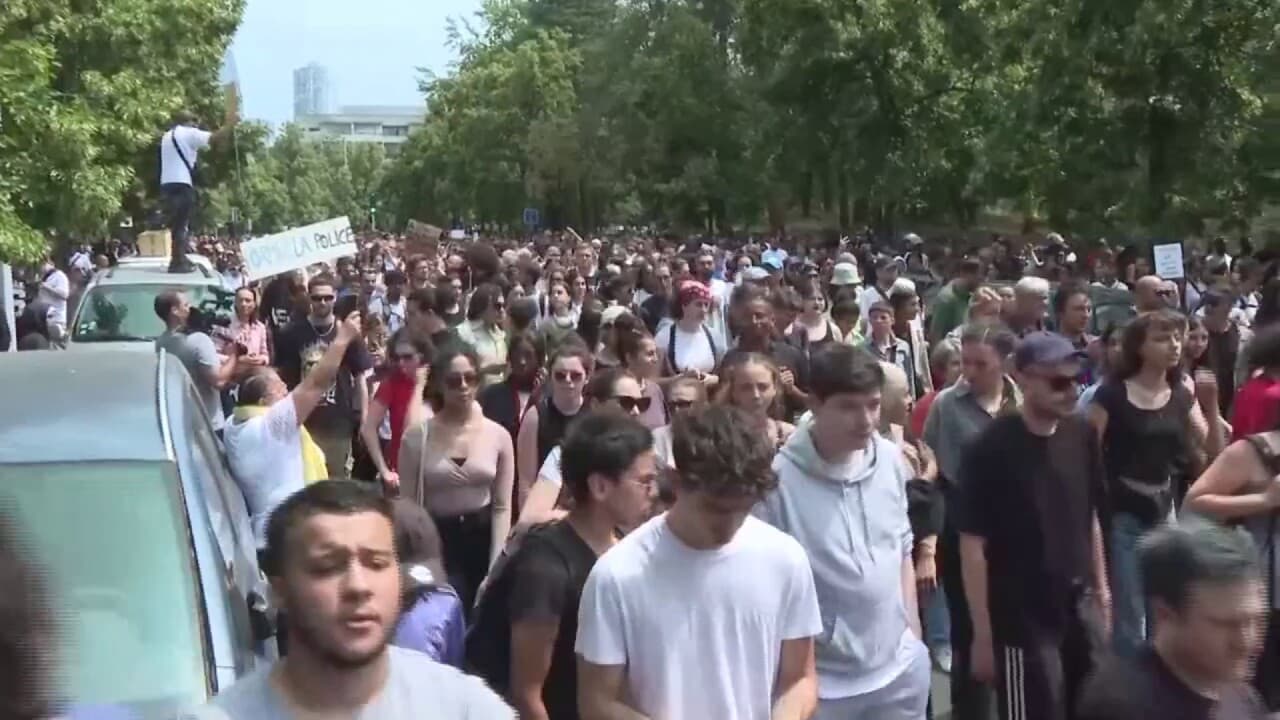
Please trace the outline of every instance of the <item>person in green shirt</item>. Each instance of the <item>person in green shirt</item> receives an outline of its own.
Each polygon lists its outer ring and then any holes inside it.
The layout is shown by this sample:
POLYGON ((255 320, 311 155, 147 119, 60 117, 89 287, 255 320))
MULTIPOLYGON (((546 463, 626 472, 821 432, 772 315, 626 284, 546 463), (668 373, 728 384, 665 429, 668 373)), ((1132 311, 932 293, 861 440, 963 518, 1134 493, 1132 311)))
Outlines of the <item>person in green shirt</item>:
POLYGON ((928 329, 930 342, 935 343, 946 337, 951 330, 961 325, 965 320, 971 294, 979 285, 981 274, 981 262, 975 258, 964 258, 959 264, 956 276, 939 291, 932 304, 928 329))

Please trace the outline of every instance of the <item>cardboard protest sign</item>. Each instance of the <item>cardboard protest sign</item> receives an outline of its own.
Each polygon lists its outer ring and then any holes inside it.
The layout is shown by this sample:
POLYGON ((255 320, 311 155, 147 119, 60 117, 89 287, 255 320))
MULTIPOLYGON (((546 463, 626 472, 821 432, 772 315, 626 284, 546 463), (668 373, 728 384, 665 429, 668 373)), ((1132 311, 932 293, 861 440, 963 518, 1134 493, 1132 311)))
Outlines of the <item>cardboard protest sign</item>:
POLYGON ((354 256, 359 248, 347 217, 343 216, 275 234, 257 238, 242 243, 240 249, 244 261, 245 273, 249 280, 256 280, 346 256, 354 256))
POLYGON ((429 254, 434 252, 444 232, 441 228, 415 220, 409 220, 406 229, 405 248, 408 255, 429 254))
POLYGON ((136 242, 139 256, 168 258, 171 253, 171 234, 169 230, 150 230, 139 233, 136 242))

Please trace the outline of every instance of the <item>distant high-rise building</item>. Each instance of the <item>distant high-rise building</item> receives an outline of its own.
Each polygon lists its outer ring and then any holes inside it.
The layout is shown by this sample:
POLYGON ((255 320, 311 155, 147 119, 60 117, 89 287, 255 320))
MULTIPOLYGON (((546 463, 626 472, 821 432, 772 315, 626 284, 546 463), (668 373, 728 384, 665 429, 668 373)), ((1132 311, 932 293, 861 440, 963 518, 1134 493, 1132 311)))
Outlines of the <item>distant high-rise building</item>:
POLYGON ((294 93, 294 118, 323 114, 328 112, 331 106, 331 86, 327 68, 314 62, 294 71, 293 85, 294 93))

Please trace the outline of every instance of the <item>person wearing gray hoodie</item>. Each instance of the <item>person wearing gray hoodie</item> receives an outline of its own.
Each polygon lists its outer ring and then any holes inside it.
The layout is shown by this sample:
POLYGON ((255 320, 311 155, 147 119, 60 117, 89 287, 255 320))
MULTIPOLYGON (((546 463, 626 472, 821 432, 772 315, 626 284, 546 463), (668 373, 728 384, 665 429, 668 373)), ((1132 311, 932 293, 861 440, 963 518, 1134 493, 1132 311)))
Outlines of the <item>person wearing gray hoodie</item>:
POLYGON ((899 446, 877 433, 884 373, 877 361, 863 349, 836 344, 819 352, 811 360, 810 376, 812 420, 794 433, 773 461, 780 485, 755 508, 755 515, 796 538, 808 553, 816 585, 823 630, 816 640, 816 662, 819 680, 819 707, 815 720, 917 720, 925 716, 931 680, 928 651, 920 639, 905 485, 911 475, 899 446))

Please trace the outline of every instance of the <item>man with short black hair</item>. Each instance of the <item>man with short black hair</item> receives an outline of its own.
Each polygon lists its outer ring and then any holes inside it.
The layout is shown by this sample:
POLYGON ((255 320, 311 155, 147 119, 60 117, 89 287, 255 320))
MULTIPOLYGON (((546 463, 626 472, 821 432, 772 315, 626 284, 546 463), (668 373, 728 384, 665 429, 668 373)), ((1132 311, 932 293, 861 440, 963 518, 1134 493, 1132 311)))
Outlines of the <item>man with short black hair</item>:
POLYGON ((881 395, 886 379, 881 365, 863 349, 836 343, 812 357, 811 422, 796 429, 772 463, 780 484, 755 510, 757 516, 797 539, 810 556, 824 627, 816 646, 819 706, 816 720, 917 720, 925 715, 930 689, 930 657, 920 638, 912 553, 913 545, 905 488, 912 475, 897 444, 879 434, 881 395))
POLYGON ((773 450, 750 430, 753 422, 740 410, 720 404, 678 415, 672 429, 676 502, 666 513, 641 525, 597 561, 583 589, 576 648, 579 658, 579 711, 584 720, 636 717, 799 720, 811 716, 818 700, 813 640, 822 630, 812 572, 803 548, 796 540, 748 514, 757 502, 778 485, 770 466, 773 450))
POLYGON ((478 604, 476 621, 468 636, 468 664, 492 686, 510 700, 522 718, 530 720, 574 720, 578 719, 575 645, 582 589, 598 557, 617 543, 617 528, 635 527, 647 519, 657 490, 657 467, 651 432, 637 421, 614 410, 595 411, 575 421, 561 446, 561 470, 563 485, 574 500, 566 518, 531 529, 490 574, 490 584, 478 604))
POLYGON ((191 307, 185 295, 177 290, 166 290, 158 294, 154 301, 154 309, 157 316, 165 322, 166 329, 155 341, 156 350, 168 352, 180 360, 190 375, 205 406, 206 413, 215 431, 221 431, 225 421, 219 391, 232 381, 239 358, 234 354, 221 360, 211 338, 203 332, 187 332, 186 324, 191 312, 191 307))
POLYGON ((1000 720, 1067 720, 1074 717, 1075 698, 1102 645, 1110 614, 1110 598, 1097 510, 1103 492, 1104 470, 1097 436, 1075 410, 1082 356, 1065 337, 1041 331, 1024 337, 1013 354, 1023 401, 1019 414, 996 417, 969 446, 962 460, 953 511, 960 538, 963 585, 973 625, 972 674, 977 680, 996 683, 1000 720))
POLYGON ((1258 695, 1248 684, 1266 621, 1266 599, 1256 546, 1244 531, 1196 520, 1157 527, 1142 542, 1140 559, 1144 586, 1155 620, 1151 643, 1132 659, 1114 658, 1102 665, 1086 684, 1081 699, 1077 720, 1261 720, 1269 716, 1258 695))
MULTIPOLYGON (((368 386, 364 379, 364 374, 373 368, 373 361, 362 339, 358 338, 350 343, 337 377, 307 422, 307 428, 324 453, 330 479, 349 478, 353 435, 362 421, 368 407, 368 386)), ((335 283, 330 277, 321 275, 311 279, 308 285, 311 309, 308 315, 292 322, 277 338, 275 344, 275 364, 290 389, 297 387, 305 376, 315 368, 336 336, 339 323, 343 318, 336 317, 334 308, 337 297, 335 283)))
POLYGON ((398 270, 389 270, 384 275, 385 290, 376 293, 368 300, 368 311, 371 316, 381 317, 388 331, 388 335, 394 334, 404 325, 407 313, 406 300, 404 293, 408 280, 404 273, 398 270))
POLYGON ((299 715, 355 718, 359 720, 408 720, 427 717, 445 720, 512 720, 516 715, 484 684, 422 654, 388 645, 401 611, 401 567, 396 554, 393 516, 389 501, 358 483, 328 480, 311 485, 287 499, 272 515, 268 525, 264 568, 286 619, 291 644, 288 655, 270 667, 244 678, 188 718, 203 720, 287 720, 299 715))

